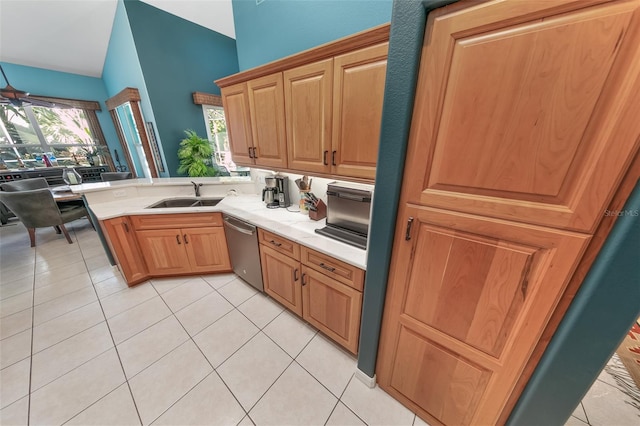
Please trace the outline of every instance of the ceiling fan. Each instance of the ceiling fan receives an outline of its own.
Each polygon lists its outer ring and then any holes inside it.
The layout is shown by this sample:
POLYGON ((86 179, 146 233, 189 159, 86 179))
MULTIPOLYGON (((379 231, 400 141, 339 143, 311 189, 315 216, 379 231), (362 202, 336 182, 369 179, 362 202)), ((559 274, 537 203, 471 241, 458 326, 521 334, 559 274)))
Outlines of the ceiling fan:
POLYGON ((16 107, 31 106, 39 106, 52 108, 57 107, 64 107, 64 105, 58 104, 37 98, 24 91, 16 89, 12 86, 11 86, 1 65, 0 66, 0 70, 6 83, 6 86, 0 90, 0 104, 9 104, 16 107))

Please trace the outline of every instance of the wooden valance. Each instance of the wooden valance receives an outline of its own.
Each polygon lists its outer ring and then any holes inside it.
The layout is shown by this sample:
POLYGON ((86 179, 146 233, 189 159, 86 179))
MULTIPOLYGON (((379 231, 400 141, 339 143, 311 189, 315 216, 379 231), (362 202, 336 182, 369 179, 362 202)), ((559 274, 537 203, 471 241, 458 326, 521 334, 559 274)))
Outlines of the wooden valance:
POLYGON ((200 105, 209 105, 218 106, 222 107, 222 97, 219 95, 212 94, 201 92, 193 92, 193 103, 200 105))
POLYGON ((98 101, 90 101, 73 99, 61 98, 49 97, 36 95, 32 95, 31 98, 43 101, 62 105, 86 110, 101 111, 101 107, 98 101))
POLYGON ((135 88, 127 87, 114 96, 106 100, 107 109, 112 110, 118 106, 128 102, 136 101, 140 101, 141 99, 139 91, 135 88))

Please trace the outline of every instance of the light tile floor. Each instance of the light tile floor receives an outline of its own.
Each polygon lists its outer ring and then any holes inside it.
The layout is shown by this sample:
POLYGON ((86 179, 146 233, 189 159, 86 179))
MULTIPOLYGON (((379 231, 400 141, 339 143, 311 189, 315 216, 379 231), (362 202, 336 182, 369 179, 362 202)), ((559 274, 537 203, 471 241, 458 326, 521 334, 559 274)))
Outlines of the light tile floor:
MULTIPOLYGON (((97 236, 85 219, 67 225, 75 242, 71 246, 51 229, 37 230, 37 248, 29 248, 26 230, 15 220, 0 228, 0 425, 48 424, 99 425, 157 424, 162 425, 212 424, 229 425, 425 425, 421 419, 378 388, 370 389, 355 378, 356 360, 282 307, 231 274, 151 280, 129 289, 117 271, 108 264, 97 236)), ((638 413, 622 402, 622 396, 606 378, 597 382, 567 424, 613 425, 638 424, 638 413)))

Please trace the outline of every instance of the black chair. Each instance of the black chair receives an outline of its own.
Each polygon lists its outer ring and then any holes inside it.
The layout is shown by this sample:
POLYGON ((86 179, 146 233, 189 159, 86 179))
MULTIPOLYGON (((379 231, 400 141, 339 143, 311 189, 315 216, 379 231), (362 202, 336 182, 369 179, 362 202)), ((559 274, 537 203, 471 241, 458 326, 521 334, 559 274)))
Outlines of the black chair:
POLYGON ((30 237, 31 247, 35 247, 35 229, 37 228, 53 226, 58 234, 58 229, 64 234, 69 244, 73 243, 64 224, 86 216, 90 221, 87 210, 85 206, 70 206, 62 211, 54 199, 52 194, 48 188, 41 189, 27 190, 14 192, 0 191, 0 201, 10 209, 26 227, 30 237))
POLYGON ((130 172, 105 172, 101 173, 101 178, 103 182, 130 179, 132 178, 132 173, 130 172))

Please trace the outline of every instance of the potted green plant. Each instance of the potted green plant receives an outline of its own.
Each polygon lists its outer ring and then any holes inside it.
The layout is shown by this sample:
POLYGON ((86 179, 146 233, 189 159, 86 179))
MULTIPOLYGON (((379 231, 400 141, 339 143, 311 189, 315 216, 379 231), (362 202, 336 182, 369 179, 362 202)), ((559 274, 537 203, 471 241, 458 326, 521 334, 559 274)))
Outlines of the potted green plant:
POLYGON ((216 176, 217 172, 212 166, 212 157, 213 151, 210 142, 206 139, 199 137, 194 130, 186 130, 185 133, 188 136, 180 142, 180 147, 178 151, 178 157, 181 162, 177 172, 186 174, 191 177, 216 176))

